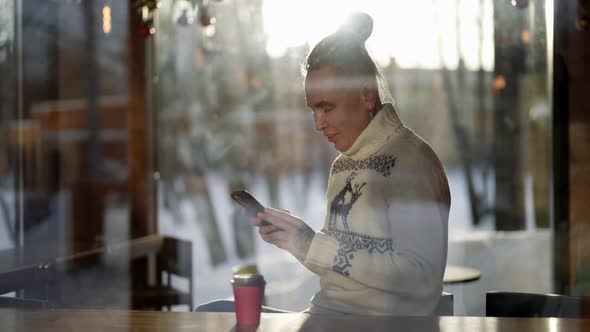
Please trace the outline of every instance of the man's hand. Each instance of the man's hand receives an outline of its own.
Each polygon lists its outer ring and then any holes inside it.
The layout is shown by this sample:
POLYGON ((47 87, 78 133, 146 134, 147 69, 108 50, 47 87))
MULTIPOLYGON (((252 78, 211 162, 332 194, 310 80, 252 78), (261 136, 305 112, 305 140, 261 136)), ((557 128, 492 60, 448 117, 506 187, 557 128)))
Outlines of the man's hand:
POLYGON ((286 211, 282 211, 270 208, 266 208, 264 212, 260 212, 256 218, 251 219, 252 224, 258 226, 260 235, 263 240, 289 252, 297 258, 301 260, 305 259, 315 233, 313 229, 308 226, 304 221, 286 211), (263 219, 272 225, 264 226, 259 226, 262 221, 263 219))

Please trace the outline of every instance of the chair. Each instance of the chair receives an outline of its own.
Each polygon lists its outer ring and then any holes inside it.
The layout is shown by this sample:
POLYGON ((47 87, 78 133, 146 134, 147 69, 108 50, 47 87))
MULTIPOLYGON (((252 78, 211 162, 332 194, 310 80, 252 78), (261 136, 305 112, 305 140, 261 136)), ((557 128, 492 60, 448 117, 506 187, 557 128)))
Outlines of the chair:
POLYGON ((590 297, 580 297, 550 294, 521 293, 515 292, 494 292, 486 292, 486 316, 499 317, 546 317, 575 318, 590 317, 590 297))
POLYGON ((434 315, 437 316, 453 316, 454 314, 454 297, 452 293, 448 293, 444 292, 441 295, 439 302, 436 309, 435 308, 434 315))
POLYGON ((51 272, 46 263, 38 266, 31 266, 19 267, 0 274, 0 308, 38 309, 49 308, 53 307, 48 298, 53 294, 53 285, 49 276, 51 272), (13 297, 4 295, 15 292, 20 297, 13 297))
POLYGON ((134 287, 132 295, 133 307, 137 309, 148 309, 150 308, 159 309, 166 307, 169 311, 173 305, 188 305, 189 311, 193 309, 192 294, 192 242, 168 237, 163 238, 162 246, 156 255, 155 273, 156 271, 156 281, 155 285, 141 285, 134 287), (172 280, 173 275, 188 279, 188 291, 184 291, 173 287, 172 280))

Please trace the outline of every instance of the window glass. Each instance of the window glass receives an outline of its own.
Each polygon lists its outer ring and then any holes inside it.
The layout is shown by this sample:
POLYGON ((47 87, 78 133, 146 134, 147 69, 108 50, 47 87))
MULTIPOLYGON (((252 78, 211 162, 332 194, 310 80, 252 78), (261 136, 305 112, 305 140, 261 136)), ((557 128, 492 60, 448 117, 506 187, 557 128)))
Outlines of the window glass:
POLYGON ((314 127, 313 113, 307 108, 300 68, 311 48, 354 11, 364 11, 373 17, 375 29, 366 43, 387 82, 401 120, 430 144, 443 163, 449 182, 452 200, 448 229, 447 277, 443 290, 454 294, 455 315, 485 315, 485 291, 554 292, 551 181, 551 40, 553 9, 550 1, 450 0, 390 1, 234 0, 212 1, 166 0, 119 1, 109 0, 82 1, 0 0, 0 277, 15 269, 37 274, 39 266, 47 266, 52 292, 44 294, 46 284, 14 289, 9 296, 47 299, 57 306, 75 307, 186 310, 210 300, 233 297, 229 281, 234 267, 253 263, 267 280, 266 304, 288 310, 305 310, 319 287, 319 279, 288 253, 264 242, 229 196, 233 190, 246 189, 264 205, 293 212, 317 231, 323 227, 327 209, 326 189, 330 168, 339 153, 314 127), (146 296, 149 287, 167 285, 171 273, 170 284, 186 296, 181 305, 153 305, 146 296))
POLYGON ((550 117, 547 63, 547 9, 542 2, 482 1, 345 2, 339 1, 225 1, 205 7, 194 6, 188 1, 167 2, 160 8, 156 41, 155 84, 158 164, 161 177, 158 186, 158 225, 161 232, 193 240, 198 281, 194 284, 196 303, 232 297, 227 282, 232 266, 254 262, 269 281, 268 305, 303 311, 318 288, 318 279, 289 254, 262 241, 228 196, 232 190, 246 188, 264 204, 294 212, 317 230, 323 226, 327 207, 325 193, 329 168, 338 153, 314 128, 313 118, 306 106, 299 67, 312 46, 329 33, 352 11, 366 11, 376 23, 367 44, 388 82, 400 117, 405 124, 429 142, 442 160, 448 176, 452 199, 449 221, 449 271, 461 273, 461 268, 471 268, 483 275, 480 281, 445 284, 444 290, 455 294, 457 314, 484 315, 484 291, 499 289, 550 293, 552 285, 549 176, 550 172, 550 117), (216 18, 215 24, 203 25, 203 14, 216 18))

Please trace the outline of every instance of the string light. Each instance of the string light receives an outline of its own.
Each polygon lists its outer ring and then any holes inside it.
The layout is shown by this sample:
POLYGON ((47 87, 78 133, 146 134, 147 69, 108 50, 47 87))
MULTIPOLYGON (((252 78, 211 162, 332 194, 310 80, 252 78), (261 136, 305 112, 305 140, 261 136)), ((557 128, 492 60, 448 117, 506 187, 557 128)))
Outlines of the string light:
POLYGON ((503 75, 496 75, 498 76, 494 77, 492 84, 494 93, 498 94, 501 90, 505 89, 507 84, 505 79, 503 75))
POLYGON ((112 26, 111 10, 110 6, 106 5, 102 8, 102 25, 103 33, 108 35, 111 32, 112 26))
POLYGON ((529 0, 511 0, 511 6, 523 9, 521 8, 526 8, 528 6, 529 2, 529 0))

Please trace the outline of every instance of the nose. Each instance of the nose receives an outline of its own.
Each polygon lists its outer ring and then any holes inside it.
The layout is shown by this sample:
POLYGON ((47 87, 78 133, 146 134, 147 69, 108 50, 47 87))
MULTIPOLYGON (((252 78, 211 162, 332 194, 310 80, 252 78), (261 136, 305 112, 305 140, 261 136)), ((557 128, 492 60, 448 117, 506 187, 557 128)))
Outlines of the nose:
POLYGON ((325 117, 324 113, 320 111, 316 112, 314 112, 314 116, 315 128, 317 131, 323 131, 327 126, 326 118, 325 117))

